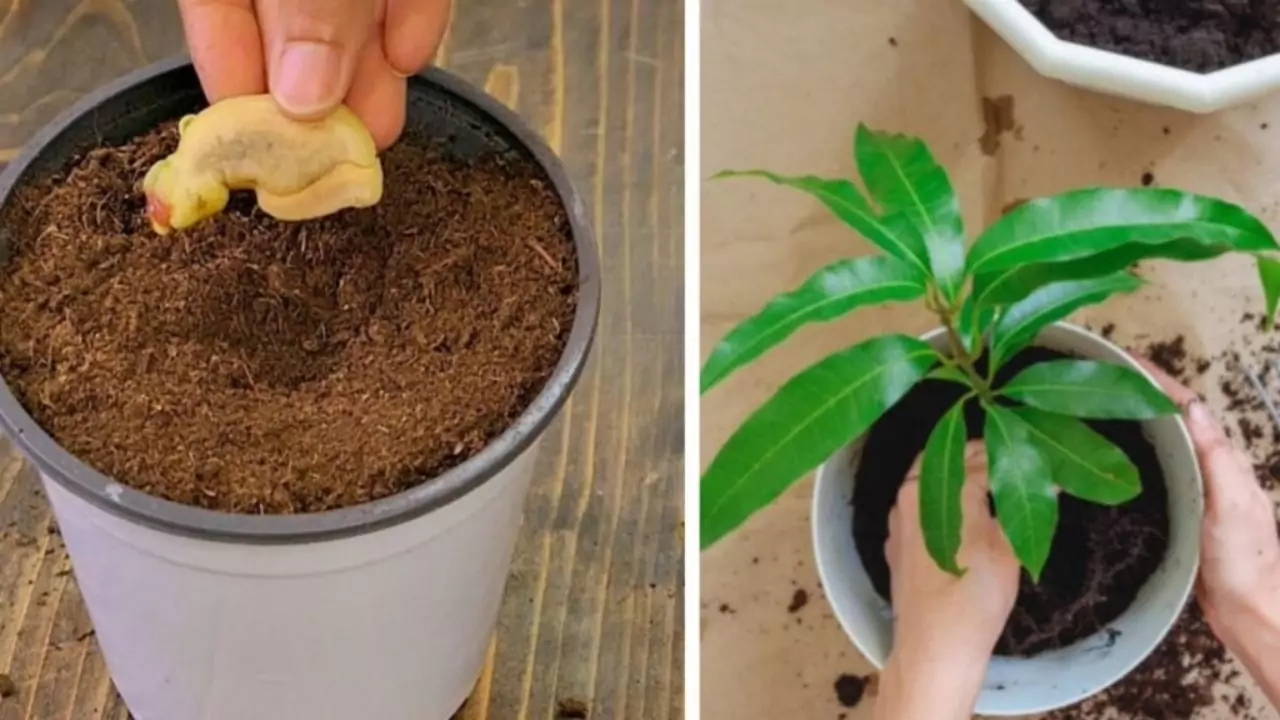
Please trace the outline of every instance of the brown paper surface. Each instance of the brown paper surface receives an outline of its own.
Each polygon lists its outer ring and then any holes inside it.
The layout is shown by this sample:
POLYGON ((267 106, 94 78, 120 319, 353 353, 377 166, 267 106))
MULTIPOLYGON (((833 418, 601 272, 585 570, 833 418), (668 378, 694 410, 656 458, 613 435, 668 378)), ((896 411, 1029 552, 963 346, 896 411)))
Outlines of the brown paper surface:
MULTIPOLYGON (((761 167, 786 173, 852 176, 851 133, 856 122, 926 137, 960 193, 970 234, 989 223, 1009 201, 1089 184, 1137 185, 1148 171, 1156 183, 1225 197, 1259 213, 1273 228, 1280 227, 1280 96, 1209 116, 1194 116, 1079 90, 1040 76, 956 0, 800 0, 704 0, 702 24, 702 176, 724 169, 761 167), (982 97, 1012 96, 1016 130, 1004 134, 994 155, 983 154, 982 97)), ((711 720, 766 718, 870 718, 873 699, 845 709, 833 687, 840 674, 864 675, 873 671, 838 626, 819 586, 810 543, 809 506, 812 484, 808 478, 702 557, 702 717, 711 720), (807 605, 790 612, 797 589, 808 594, 807 605)), ((702 201, 702 356, 722 334, 777 292, 795 286, 819 267, 840 257, 867 253, 871 248, 806 196, 755 180, 704 182, 702 201)), ((1208 356, 1259 345, 1256 331, 1240 322, 1243 312, 1262 308, 1256 278, 1248 260, 1228 259, 1195 265, 1151 264, 1144 290, 1071 318, 1095 327, 1114 322, 1116 341, 1133 344, 1183 334, 1191 354, 1208 356)), ((793 373, 830 352, 881 331, 922 332, 933 324, 922 308, 900 305, 857 312, 839 322, 806 329, 702 398, 702 463, 704 468, 733 428, 793 373)), ((1236 424, 1217 385, 1225 363, 1218 360, 1198 386, 1230 427, 1236 424)), ((1245 677, 1218 692, 1225 699, 1256 691, 1245 677)), ((1256 697, 1249 717, 1270 720, 1280 717, 1256 697)), ((1225 701, 1199 717, 1238 718, 1225 701)))

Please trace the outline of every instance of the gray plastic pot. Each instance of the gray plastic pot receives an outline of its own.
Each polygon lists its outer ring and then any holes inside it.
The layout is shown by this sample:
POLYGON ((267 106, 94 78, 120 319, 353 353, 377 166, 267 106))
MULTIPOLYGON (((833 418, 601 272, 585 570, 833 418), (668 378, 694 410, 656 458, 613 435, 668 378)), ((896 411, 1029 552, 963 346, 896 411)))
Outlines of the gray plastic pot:
MULTIPOLYGON (((510 428, 467 462, 404 493, 349 509, 299 516, 230 515, 167 502, 121 485, 72 456, 39 427, 0 380, 0 426, 39 470, 115 685, 138 720, 445 720, 464 702, 480 672, 500 605, 539 440, 577 382, 593 340, 601 289, 596 248, 583 203, 555 154, 515 114, 474 87, 439 69, 409 80, 408 127, 443 140, 462 157, 497 151, 540 164, 568 212, 577 254, 580 297, 568 344, 551 379, 510 428)), ((73 156, 103 143, 119 143, 203 106, 197 75, 185 58, 155 64, 91 94, 36 136, 0 178, 0 207, 24 181, 64 168, 73 156)), ((0 227, 0 273, 9 249, 0 227)))
MULTIPOLYGON (((1126 675, 1160 643, 1181 613, 1194 585, 1199 559, 1199 537, 1203 508, 1202 479, 1190 437, 1181 417, 1171 416, 1143 423, 1144 432, 1156 448, 1168 490, 1171 532, 1168 553, 1130 607, 1106 629, 1073 645, 1027 658, 995 657, 989 665, 975 713, 992 716, 1016 716, 1042 713, 1073 704, 1109 686, 1126 675)), ((843 628, 861 652, 877 667, 883 667, 893 646, 892 608, 875 590, 858 554, 853 537, 853 488, 862 440, 843 448, 819 469, 812 507, 812 529, 816 559, 824 590, 843 628)), ((1046 328, 1035 345, 1084 357, 1121 364, 1146 374, 1127 353, 1103 338, 1078 327, 1062 323, 1046 328)), ((922 337, 941 351, 946 351, 946 335, 940 328, 922 337)), ((1071 542, 1070 538, 1058 537, 1054 542, 1071 542)))

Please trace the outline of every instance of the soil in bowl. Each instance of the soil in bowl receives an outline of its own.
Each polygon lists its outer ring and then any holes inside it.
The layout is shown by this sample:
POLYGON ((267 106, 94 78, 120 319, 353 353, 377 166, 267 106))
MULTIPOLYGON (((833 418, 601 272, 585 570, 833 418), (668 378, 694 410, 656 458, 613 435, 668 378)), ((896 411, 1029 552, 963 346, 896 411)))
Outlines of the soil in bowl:
POLYGON ((1280 52, 1280 0, 1019 0, 1054 34, 1065 40, 1197 72, 1210 72, 1280 52))
POLYGON ((305 223, 279 223, 257 210, 251 195, 236 196, 225 214, 165 238, 150 230, 138 185, 150 165, 177 147, 176 125, 170 124, 125 145, 92 150, 57 177, 38 178, 11 197, 2 220, 11 257, 0 273, 0 373, 30 414, 64 448, 104 473, 139 490, 180 503, 230 512, 273 514, 315 512, 355 505, 404 491, 468 459, 506 429, 540 391, 561 357, 575 312, 578 276, 568 219, 551 184, 536 165, 522 157, 453 158, 444 145, 411 134, 383 156, 387 188, 381 205, 305 223))
MULTIPOLYGON (((1089 422, 1091 427, 1121 448, 1139 469, 1143 490, 1136 499, 1116 507, 1104 507, 1061 494, 1060 517, 1052 550, 1038 585, 1023 571, 1017 603, 995 650, 1002 655, 1028 656, 1069 645, 1103 629, 1130 606, 1141 587, 1159 566, 1168 548, 1169 522, 1166 486, 1156 453, 1137 422, 1089 422)), ((888 516, 912 463, 924 449, 930 430, 966 391, 958 384, 930 380, 919 384, 873 426, 864 446, 854 488, 854 535, 858 551, 876 590, 886 599, 891 599, 889 570, 884 553, 888 516)), ((1065 357, 1059 352, 1032 347, 1009 360, 996 376, 1000 384, 1032 364, 1065 357)), ((977 402, 966 406, 966 420, 970 439, 981 437, 984 415, 977 402)))

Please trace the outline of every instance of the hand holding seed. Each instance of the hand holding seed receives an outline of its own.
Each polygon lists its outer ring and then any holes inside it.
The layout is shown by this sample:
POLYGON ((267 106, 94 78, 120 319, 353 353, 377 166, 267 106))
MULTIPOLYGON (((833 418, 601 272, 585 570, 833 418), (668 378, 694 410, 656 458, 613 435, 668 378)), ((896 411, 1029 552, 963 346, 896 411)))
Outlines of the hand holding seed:
POLYGON ((323 118, 343 103, 365 123, 379 148, 391 146, 403 128, 406 102, 406 77, 419 71, 433 59, 445 33, 450 13, 450 0, 178 0, 192 59, 211 103, 230 97, 270 93, 287 117, 304 120, 323 118))
POLYGON ((254 189, 261 209, 280 220, 303 220, 324 216, 344 208, 372 206, 381 199, 383 176, 374 141, 360 119, 343 105, 316 121, 298 121, 285 116, 268 95, 234 97, 218 102, 199 114, 184 118, 178 127, 181 135, 178 150, 152 167, 144 179, 148 215, 154 229, 161 234, 188 227, 223 210, 233 189, 254 189))

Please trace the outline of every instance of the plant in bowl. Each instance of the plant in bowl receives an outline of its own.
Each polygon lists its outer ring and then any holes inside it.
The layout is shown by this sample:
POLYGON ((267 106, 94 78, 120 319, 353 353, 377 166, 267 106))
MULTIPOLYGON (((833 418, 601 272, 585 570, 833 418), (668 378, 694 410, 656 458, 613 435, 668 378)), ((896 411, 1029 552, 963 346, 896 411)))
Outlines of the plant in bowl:
POLYGON ((1255 254, 1271 317, 1280 293, 1280 263, 1261 253, 1278 249, 1275 237, 1256 216, 1223 200, 1162 188, 1086 188, 1025 202, 981 232, 967 249, 959 203, 946 173, 921 140, 858 127, 852 151, 866 194, 850 180, 785 176, 766 171, 724 172, 716 177, 757 177, 811 194, 884 254, 840 260, 819 270, 797 289, 779 295, 720 339, 701 369, 703 393, 804 326, 881 303, 921 301, 941 326, 920 338, 891 333, 863 340, 822 359, 788 380, 730 436, 706 469, 701 482, 701 546, 710 547, 821 463, 813 509, 814 542, 824 587, 845 629, 873 663, 884 663, 891 643, 888 571, 883 552, 888 514, 911 464, 922 455, 919 516, 930 555, 941 569, 962 574, 956 555, 960 538, 964 446, 969 438, 984 439, 994 512, 1025 571, 1017 605, 998 647, 977 711, 992 714, 1022 714, 1060 707, 1101 689, 1126 673, 1156 645, 1180 612, 1195 579, 1202 497, 1196 459, 1176 407, 1129 356, 1099 336, 1060 322, 1074 311, 1143 285, 1133 266, 1146 258, 1199 262, 1231 253, 1255 254))
POLYGON ((498 613, 540 438, 577 381, 593 339, 600 288, 595 248, 581 202, 558 159, 514 113, 469 84, 438 69, 407 79, 406 133, 395 146, 379 154, 367 129, 348 109, 308 124, 287 120, 265 95, 207 105, 191 62, 176 58, 139 71, 89 95, 36 136, 0 177, 0 427, 41 475, 113 681, 134 715, 149 720, 444 719, 463 704, 482 668, 498 613))

